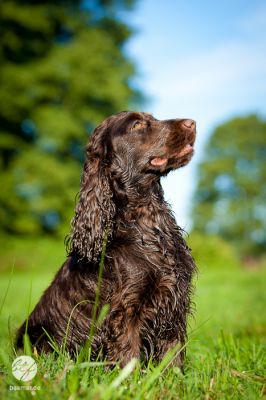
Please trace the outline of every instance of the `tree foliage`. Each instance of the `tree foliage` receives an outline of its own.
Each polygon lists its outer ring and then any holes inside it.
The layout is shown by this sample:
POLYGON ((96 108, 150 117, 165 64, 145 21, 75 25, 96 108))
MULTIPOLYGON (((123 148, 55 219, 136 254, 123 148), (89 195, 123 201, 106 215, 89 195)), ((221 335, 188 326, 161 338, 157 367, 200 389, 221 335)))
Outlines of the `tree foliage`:
POLYGON ((141 98, 138 92, 132 88, 131 79, 135 72, 134 65, 124 55, 123 46, 132 33, 129 27, 118 18, 118 11, 124 8, 130 8, 134 2, 129 0, 91 0, 85 1, 69 0, 5 0, 1 2, 0 19, 0 158, 1 177, 0 208, 1 231, 17 234, 38 234, 45 230, 56 232, 64 227, 64 223, 68 223, 73 211, 75 195, 79 187, 79 178, 84 146, 94 126, 108 115, 127 108, 141 98))
POLYGON ((199 178, 195 196, 193 211, 194 230, 210 234, 218 234, 236 245, 241 255, 258 255, 266 250, 266 188, 265 184, 266 178, 266 122, 255 115, 245 117, 236 118, 218 127, 211 136, 206 148, 205 157, 199 167, 199 178))

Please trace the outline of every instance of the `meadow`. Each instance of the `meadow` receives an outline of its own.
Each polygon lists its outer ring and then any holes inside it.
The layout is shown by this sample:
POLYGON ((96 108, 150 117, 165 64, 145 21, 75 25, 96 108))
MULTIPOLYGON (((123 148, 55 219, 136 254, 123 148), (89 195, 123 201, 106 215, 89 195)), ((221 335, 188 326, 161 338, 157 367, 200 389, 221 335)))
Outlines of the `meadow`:
POLYGON ((108 371, 102 363, 74 362, 65 353, 46 355, 34 354, 39 372, 30 384, 35 390, 10 390, 10 386, 25 386, 29 383, 21 383, 14 378, 11 372, 11 365, 16 355, 13 345, 14 332, 47 286, 65 257, 63 243, 44 238, 29 242, 9 240, 8 245, 1 241, 0 275, 0 399, 25 399, 29 398, 44 399, 171 399, 260 399, 266 395, 265 364, 265 346, 266 320, 265 315, 266 295, 265 286, 266 272, 265 263, 243 266, 236 258, 230 246, 214 239, 213 245, 201 252, 202 244, 200 239, 196 237, 190 239, 199 269, 195 282, 194 302, 195 306, 194 316, 190 318, 185 373, 181 374, 178 368, 169 366, 173 354, 169 353, 160 365, 153 365, 152 361, 146 366, 133 363, 121 371, 118 366, 108 371))

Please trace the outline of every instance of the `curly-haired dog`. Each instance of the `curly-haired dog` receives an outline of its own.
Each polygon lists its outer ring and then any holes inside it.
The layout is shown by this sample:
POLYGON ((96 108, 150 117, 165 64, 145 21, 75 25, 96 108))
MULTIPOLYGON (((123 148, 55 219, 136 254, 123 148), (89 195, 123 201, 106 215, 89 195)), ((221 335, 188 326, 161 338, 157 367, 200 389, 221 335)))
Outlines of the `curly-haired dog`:
MULTIPOLYGON (((98 280, 99 264, 105 236, 108 231, 103 274, 99 294, 98 314, 103 305, 109 305, 109 311, 102 325, 95 328, 95 333, 92 343, 92 356, 96 357, 99 352, 109 361, 125 364, 133 357, 152 357, 159 362, 167 351, 178 344, 185 345, 187 318, 190 309, 191 281, 195 266, 189 250, 182 236, 182 230, 177 225, 168 205, 164 200, 160 179, 171 170, 185 166, 192 157, 196 131, 194 121, 187 119, 158 120, 146 113, 122 112, 108 118, 95 129, 86 150, 86 158, 81 185, 80 195, 72 225, 71 245, 69 256, 29 317, 27 331, 31 341, 39 350, 49 351, 50 345, 45 330, 60 346, 64 345, 72 355, 84 345, 89 336, 98 280)), ((18 333, 18 344, 22 344, 22 339, 26 326, 24 322, 18 333)), ((185 351, 181 351, 176 361, 181 364, 185 351)))

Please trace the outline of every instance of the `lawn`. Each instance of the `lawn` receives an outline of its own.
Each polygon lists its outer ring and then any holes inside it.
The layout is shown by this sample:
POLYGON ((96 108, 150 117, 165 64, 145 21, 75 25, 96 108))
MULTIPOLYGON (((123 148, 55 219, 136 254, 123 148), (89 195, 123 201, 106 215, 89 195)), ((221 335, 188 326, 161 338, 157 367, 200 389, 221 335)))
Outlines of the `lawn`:
MULTIPOLYGON (((201 265, 195 282, 196 290, 194 295, 195 309, 194 317, 190 319, 189 339, 187 345, 187 356, 184 376, 177 368, 167 367, 173 354, 169 354, 161 365, 129 365, 127 369, 121 371, 118 367, 108 371, 104 366, 87 362, 73 363, 66 354, 45 356, 37 354, 38 373, 30 384, 37 390, 10 390, 10 385, 17 386, 29 385, 18 381, 11 375, 11 365, 15 357, 12 347, 12 337, 17 326, 27 314, 27 310, 32 307, 53 277, 54 269, 49 268, 53 255, 52 247, 47 244, 47 251, 42 248, 42 261, 35 268, 36 258, 33 250, 30 267, 26 268, 23 261, 19 262, 15 259, 16 267, 13 274, 6 268, 2 268, 0 284, 0 335, 1 351, 0 398, 9 399, 37 398, 42 399, 196 399, 257 399, 265 397, 265 350, 263 346, 266 330, 265 310, 266 300, 265 288, 266 268, 258 267, 249 270, 239 266, 212 268, 201 265)), ((62 255, 62 250, 54 249, 54 259, 58 260, 62 255)), ((9 258, 7 249, 5 259, 9 258)))

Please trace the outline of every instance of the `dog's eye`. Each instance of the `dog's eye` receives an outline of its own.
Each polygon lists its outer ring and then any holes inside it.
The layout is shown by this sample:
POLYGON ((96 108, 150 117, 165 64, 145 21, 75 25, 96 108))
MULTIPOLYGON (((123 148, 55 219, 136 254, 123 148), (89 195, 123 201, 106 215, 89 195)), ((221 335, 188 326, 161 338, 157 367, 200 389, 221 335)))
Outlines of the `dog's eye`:
POLYGON ((144 124, 143 121, 135 121, 132 127, 132 129, 138 129, 143 128, 144 124))

